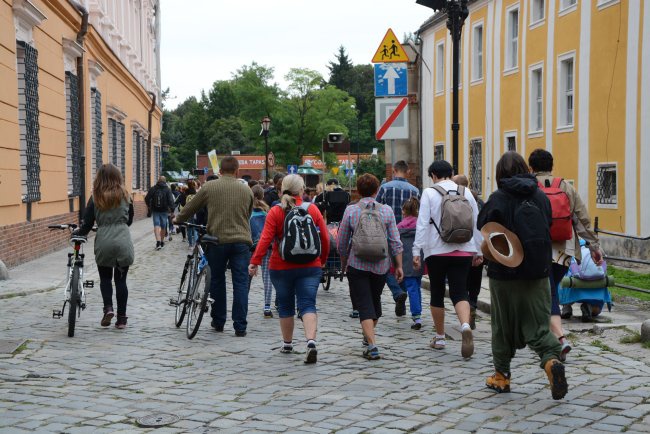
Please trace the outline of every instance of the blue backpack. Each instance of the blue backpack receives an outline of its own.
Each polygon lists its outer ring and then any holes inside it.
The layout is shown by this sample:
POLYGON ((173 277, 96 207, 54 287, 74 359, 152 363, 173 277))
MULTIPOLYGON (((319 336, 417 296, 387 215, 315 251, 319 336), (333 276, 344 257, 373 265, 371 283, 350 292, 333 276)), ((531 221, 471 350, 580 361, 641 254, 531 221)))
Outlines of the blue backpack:
POLYGON ((253 242, 252 251, 256 248, 262 233, 264 227, 267 214, 264 210, 255 209, 252 213, 249 221, 251 230, 251 237, 253 242))

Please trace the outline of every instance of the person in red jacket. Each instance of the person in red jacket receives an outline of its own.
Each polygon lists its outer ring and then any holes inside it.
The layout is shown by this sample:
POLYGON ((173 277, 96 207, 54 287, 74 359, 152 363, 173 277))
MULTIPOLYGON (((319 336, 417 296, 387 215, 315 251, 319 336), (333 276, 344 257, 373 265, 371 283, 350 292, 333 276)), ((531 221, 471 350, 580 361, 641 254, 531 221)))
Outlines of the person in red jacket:
POLYGON ((326 263, 329 252, 329 236, 325 222, 318 208, 312 204, 306 209, 320 233, 321 252, 320 257, 306 264, 300 264, 283 260, 279 250, 279 241, 283 236, 285 216, 290 209, 303 204, 302 196, 305 188, 304 181, 299 175, 289 175, 282 180, 280 204, 272 207, 267 216, 263 231, 249 265, 249 274, 254 277, 266 253, 273 242, 272 253, 269 266, 271 280, 275 288, 283 342, 280 352, 289 354, 293 352, 293 335, 296 304, 303 324, 307 345, 305 363, 315 363, 317 359, 316 340, 317 323, 316 296, 322 273, 322 266, 326 263))

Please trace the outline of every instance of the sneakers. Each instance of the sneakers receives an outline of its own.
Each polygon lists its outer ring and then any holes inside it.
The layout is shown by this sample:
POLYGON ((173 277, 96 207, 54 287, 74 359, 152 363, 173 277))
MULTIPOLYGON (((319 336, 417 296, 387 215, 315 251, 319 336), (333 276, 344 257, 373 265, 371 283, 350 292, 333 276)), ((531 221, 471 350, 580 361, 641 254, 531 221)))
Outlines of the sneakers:
POLYGON ((162 248, 161 243, 162 242, 158 241, 157 240, 155 250, 160 250, 162 248))
POLYGON ((291 343, 286 343, 284 341, 280 349, 280 352, 284 354, 291 354, 293 351, 293 344, 291 343))
POLYGON ((588 304, 586 303, 582 303, 581 306, 581 314, 582 312, 581 321, 584 322, 592 322, 592 317, 591 310, 588 304))
POLYGON ((504 374, 498 371, 494 371, 496 372, 491 376, 486 379, 486 386, 491 389, 496 391, 499 393, 506 392, 510 392, 510 373, 504 374))
POLYGON ((445 349, 446 345, 446 341, 444 337, 438 337, 436 336, 431 340, 430 345, 431 348, 440 350, 445 349))
POLYGON ((160 247, 163 248, 164 248, 164 241, 161 241, 160 243, 160 247))
POLYGON ((247 334, 246 330, 236 330, 235 332, 235 336, 238 337, 245 337, 247 334))
POLYGON ((317 350, 315 345, 313 344, 308 344, 306 354, 304 362, 306 364, 313 364, 317 362, 317 350))
POLYGON ((562 305, 561 313, 560 317, 563 319, 571 319, 572 315, 572 306, 570 305, 562 305))
POLYGON ((411 325, 411 329, 416 330, 420 330, 422 326, 421 320, 419 318, 413 320, 413 324, 411 325))
POLYGON ((571 350, 572 348, 569 342, 566 338, 560 338, 560 343, 561 341, 562 347, 560 357, 560 361, 565 362, 567 357, 567 355, 571 350))
POLYGON ((474 349, 473 336, 471 328, 465 328, 462 332, 462 336, 461 353, 462 357, 466 359, 471 357, 474 353, 474 349))
POLYGON ((359 312, 356 310, 352 310, 352 311, 349 315, 350 318, 359 318, 359 312))
POLYGON ((470 319, 469 323, 471 330, 475 330, 476 328, 476 316, 477 318, 476 308, 470 308, 470 319))
POLYGON ((405 315, 406 313, 406 304, 407 294, 403 291, 395 300, 395 312, 396 316, 400 317, 405 315))
POLYGON ((125 329, 127 325, 127 321, 128 317, 124 316, 119 316, 118 314, 117 319, 115 324, 115 328, 118 329, 125 329))
POLYGON ((377 347, 372 347, 374 348, 368 348, 363 351, 363 357, 367 359, 368 360, 378 360, 381 358, 377 347))
POLYGON ((547 361, 544 367, 546 373, 550 384, 552 397, 555 401, 563 398, 567 394, 568 386, 565 375, 565 366, 557 359, 552 359, 547 361))
POLYGON ((273 314, 271 310, 269 309, 265 309, 264 312, 264 318, 273 318, 273 314))
POLYGON ((103 310, 104 314, 100 323, 102 327, 106 327, 110 326, 112 320, 115 314, 114 315, 113 307, 111 306, 105 306, 103 310))

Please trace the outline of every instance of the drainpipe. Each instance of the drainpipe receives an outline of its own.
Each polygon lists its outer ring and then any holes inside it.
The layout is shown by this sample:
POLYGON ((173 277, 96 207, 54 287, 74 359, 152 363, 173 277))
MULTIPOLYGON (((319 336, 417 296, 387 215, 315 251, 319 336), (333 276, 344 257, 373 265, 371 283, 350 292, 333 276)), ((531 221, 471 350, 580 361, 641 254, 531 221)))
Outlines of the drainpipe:
MULTIPOLYGON (((147 152, 147 157, 148 161, 147 168, 147 178, 149 183, 146 187, 150 187, 151 183, 151 170, 152 162, 151 164, 152 144, 152 122, 153 112, 155 111, 156 103, 156 95, 152 92, 148 91, 147 93, 151 96, 152 100, 151 106, 148 112, 148 124, 147 129, 148 129, 147 152)), ((157 180, 154 181, 157 182, 157 180)))
MULTIPOLYGON (((86 88, 84 77, 84 53, 81 57, 77 58, 78 97, 79 103, 79 122, 80 126, 79 130, 81 145, 81 149, 80 164, 81 168, 79 206, 79 224, 82 220, 86 202, 86 168, 85 115, 86 88)), ((77 43, 83 47, 86 34, 88 30, 88 19, 89 15, 87 9, 77 1, 69 0, 69 2, 82 16, 81 26, 76 39, 77 43)))

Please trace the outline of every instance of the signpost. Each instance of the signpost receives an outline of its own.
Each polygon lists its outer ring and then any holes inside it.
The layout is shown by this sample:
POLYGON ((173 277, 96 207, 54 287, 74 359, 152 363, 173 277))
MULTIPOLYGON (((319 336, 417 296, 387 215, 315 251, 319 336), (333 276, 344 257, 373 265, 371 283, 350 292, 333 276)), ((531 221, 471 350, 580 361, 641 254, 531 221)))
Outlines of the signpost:
POLYGON ((290 174, 297 174, 298 172, 298 166, 296 165, 288 165, 287 168, 287 173, 290 174))
POLYGON ((383 64, 374 64, 375 90, 375 96, 378 97, 403 96, 407 96, 408 92, 408 74, 407 65, 404 63, 387 63, 383 64))
POLYGON ((408 98, 403 97, 401 98, 379 98, 375 99, 376 126, 376 136, 377 140, 401 139, 408 139, 409 135, 408 110, 408 98))

